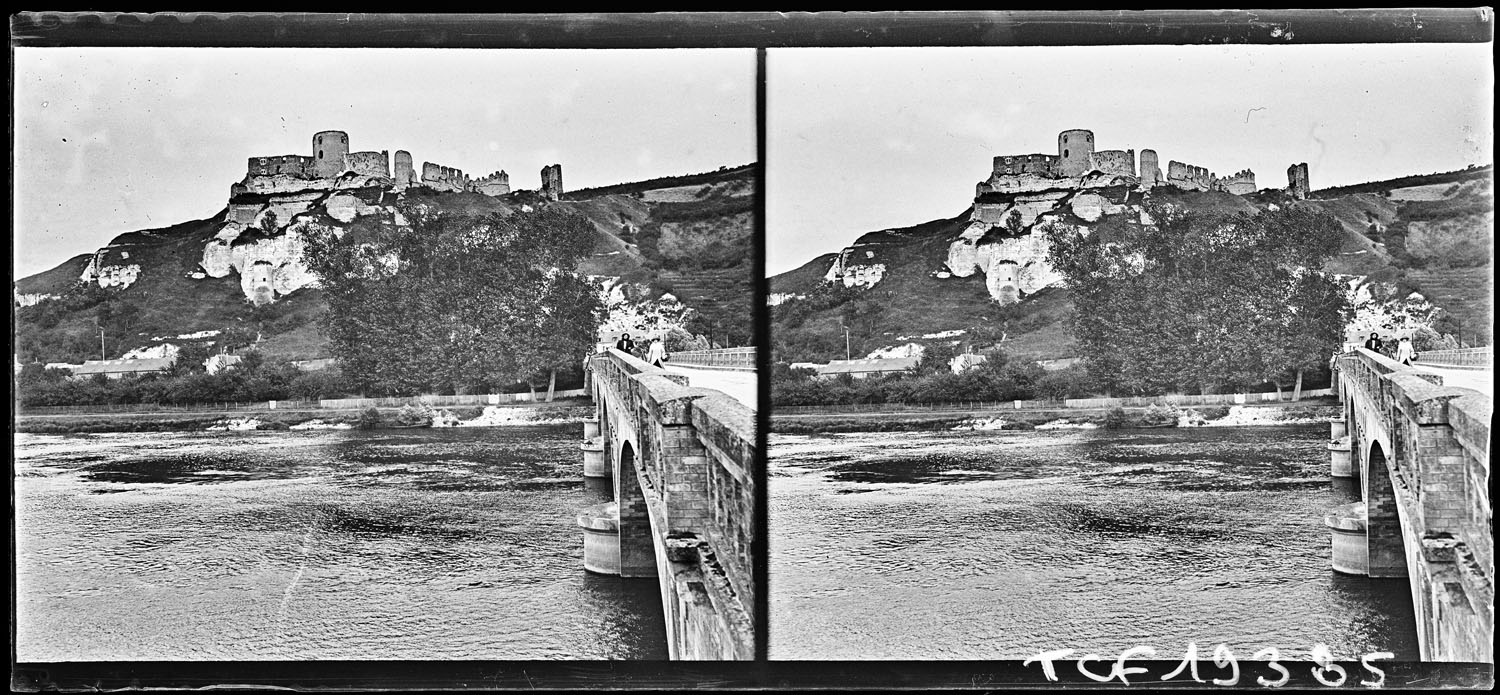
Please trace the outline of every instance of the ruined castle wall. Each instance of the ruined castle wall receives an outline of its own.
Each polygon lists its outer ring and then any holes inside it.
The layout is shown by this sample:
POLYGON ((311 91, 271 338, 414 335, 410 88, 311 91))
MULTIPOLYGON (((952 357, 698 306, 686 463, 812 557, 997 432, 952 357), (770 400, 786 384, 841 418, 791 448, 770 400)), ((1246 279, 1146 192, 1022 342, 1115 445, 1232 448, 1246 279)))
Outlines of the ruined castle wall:
POLYGON ((1308 166, 1305 162, 1290 166, 1288 170, 1288 191, 1294 199, 1303 200, 1307 198, 1310 192, 1310 187, 1308 166))
POLYGON ((1169 162, 1167 174, 1167 183, 1185 190, 1206 191, 1212 186, 1211 175, 1206 168, 1186 164, 1174 160, 1169 162))
POLYGON ((560 164, 553 164, 543 168, 541 172, 542 188, 542 195, 549 200, 560 200, 564 192, 562 180, 562 172, 560 164))
POLYGON ((1058 158, 1052 155, 1038 154, 1029 154, 1025 155, 1016 155, 996 156, 993 160, 993 175, 1008 175, 1031 174, 1046 176, 1050 176, 1055 167, 1058 158))
POLYGON ((397 150, 394 155, 394 175, 393 179, 397 190, 401 190, 419 181, 414 170, 411 154, 404 150, 397 150))
POLYGON ((1061 132, 1058 141, 1058 161, 1052 175, 1062 177, 1078 177, 1089 170, 1094 149, 1094 139, 1091 130, 1074 129, 1061 132))
POLYGON ((461 192, 469 189, 469 183, 468 176, 458 169, 444 166, 429 162, 423 162, 421 184, 440 191, 461 192))
POLYGON ((247 174, 251 176, 285 174, 308 176, 312 174, 312 158, 298 155, 283 155, 268 157, 253 157, 248 159, 247 174))
POLYGON ((504 195, 511 192, 508 174, 502 170, 474 180, 471 185, 474 191, 485 195, 496 196, 504 195))
POLYGON ((1215 189, 1238 195, 1246 195, 1254 193, 1257 189, 1254 174, 1251 170, 1246 169, 1216 181, 1215 189))
POLYGON ((1147 189, 1164 183, 1164 177, 1159 165, 1158 154, 1152 149, 1143 149, 1140 153, 1140 166, 1139 173, 1142 188, 1147 189))
POLYGON ((1093 169, 1110 174, 1136 176, 1135 151, 1131 150, 1120 150, 1098 151, 1093 154, 1093 169))
POLYGON ((313 136, 313 155, 312 159, 313 175, 322 178, 330 178, 336 176, 344 171, 345 159, 349 152, 348 138, 347 134, 341 131, 322 131, 313 136))
POLYGON ((389 158, 388 151, 368 151, 351 153, 347 155, 347 169, 366 176, 376 176, 384 178, 390 178, 389 158))

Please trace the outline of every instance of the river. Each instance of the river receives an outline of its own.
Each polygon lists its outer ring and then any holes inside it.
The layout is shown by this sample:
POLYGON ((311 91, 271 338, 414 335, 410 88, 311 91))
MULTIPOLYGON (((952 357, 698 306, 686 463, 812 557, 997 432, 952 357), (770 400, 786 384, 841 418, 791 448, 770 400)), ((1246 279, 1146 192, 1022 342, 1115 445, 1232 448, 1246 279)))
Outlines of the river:
POLYGON ((1321 519, 1331 507, 1359 498, 1353 485, 1329 478, 1326 424, 1313 425, 1171 429, 857 433, 829 435, 773 435, 770 442, 770 655, 772 659, 1024 659, 1055 648, 1100 654, 1107 660, 1136 645, 1154 648, 1161 659, 1179 659, 1192 642, 1205 659, 1223 642, 1241 659, 1272 646, 1286 658, 1307 658, 1315 644, 1324 644, 1341 660, 1384 651, 1403 661, 1418 659, 1414 617, 1406 582, 1337 575, 1329 568, 1330 536, 1321 519))
POLYGON ((610 494, 582 478, 581 427, 574 424, 518 427, 349 431, 16 435, 14 479, 16 558, 16 658, 21 661, 124 660, 479 659, 666 659, 666 640, 656 581, 591 575, 582 569, 582 539, 574 519, 577 510, 610 494))

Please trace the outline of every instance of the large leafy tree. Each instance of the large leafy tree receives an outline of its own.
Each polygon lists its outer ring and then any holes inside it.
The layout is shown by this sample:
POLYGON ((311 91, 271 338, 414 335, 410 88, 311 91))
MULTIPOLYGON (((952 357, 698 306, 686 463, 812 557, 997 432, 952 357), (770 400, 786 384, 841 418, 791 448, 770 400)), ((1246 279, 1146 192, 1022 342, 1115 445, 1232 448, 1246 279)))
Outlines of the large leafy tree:
POLYGON ((585 218, 551 205, 532 212, 476 216, 447 213, 425 204, 401 205, 399 217, 379 223, 362 223, 345 232, 324 227, 305 232, 304 262, 318 277, 329 306, 324 326, 342 371, 352 384, 369 393, 403 394, 441 388, 461 392, 535 380, 561 366, 577 363, 592 346, 603 309, 597 293, 576 268, 592 247, 592 227, 585 218))
POLYGON ((1318 268, 1339 246, 1341 230, 1334 219, 1310 209, 1290 208, 1226 216, 1194 212, 1166 204, 1152 203, 1146 206, 1150 224, 1115 227, 1106 234, 1084 234, 1071 225, 1053 224, 1045 230, 1052 247, 1048 259, 1065 277, 1076 307, 1072 327, 1090 369, 1107 386, 1124 392, 1147 393, 1192 389, 1207 393, 1222 387, 1272 382, 1279 387, 1294 376, 1300 389, 1302 371, 1323 365, 1339 345, 1349 309, 1341 286, 1318 268))

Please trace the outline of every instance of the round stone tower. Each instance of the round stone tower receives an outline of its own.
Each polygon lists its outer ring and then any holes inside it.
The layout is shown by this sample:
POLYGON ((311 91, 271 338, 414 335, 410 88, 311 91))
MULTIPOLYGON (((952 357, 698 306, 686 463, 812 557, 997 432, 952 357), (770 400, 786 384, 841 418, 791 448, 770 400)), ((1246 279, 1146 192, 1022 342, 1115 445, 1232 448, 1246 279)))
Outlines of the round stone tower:
POLYGON ((1058 138, 1058 175, 1069 177, 1079 176, 1089 170, 1094 149, 1094 139, 1092 131, 1081 129, 1074 129, 1061 132, 1058 138))
POLYGON ((313 173, 320 178, 332 178, 343 172, 345 168, 345 157, 349 152, 348 135, 342 131, 322 131, 313 136, 313 173))

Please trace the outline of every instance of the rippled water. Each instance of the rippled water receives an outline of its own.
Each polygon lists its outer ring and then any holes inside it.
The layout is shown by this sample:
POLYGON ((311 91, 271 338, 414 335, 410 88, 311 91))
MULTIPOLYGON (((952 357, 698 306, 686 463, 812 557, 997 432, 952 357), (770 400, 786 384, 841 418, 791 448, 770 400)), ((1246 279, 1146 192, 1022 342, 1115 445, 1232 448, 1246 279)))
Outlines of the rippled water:
POLYGON ((655 580, 627 580, 584 573, 576 510, 609 494, 584 484, 577 424, 552 426, 359 432, 355 431, 16 435, 16 655, 19 660, 544 659, 665 659, 665 635, 655 580))
POLYGON ((1140 644, 1155 648, 1164 659, 1178 659, 1191 641, 1211 655, 1214 644, 1227 643, 1241 659, 1273 646, 1289 658, 1305 658, 1315 643, 1326 644, 1339 659, 1387 650, 1400 659, 1418 659, 1413 613, 1405 581, 1339 576, 1330 570, 1330 534, 1321 521, 1328 508, 1358 498, 1353 486, 1330 479, 1325 426, 1010 432, 866 433, 771 437, 770 499, 771 659, 1022 659, 1053 648, 1110 656, 1140 644))

